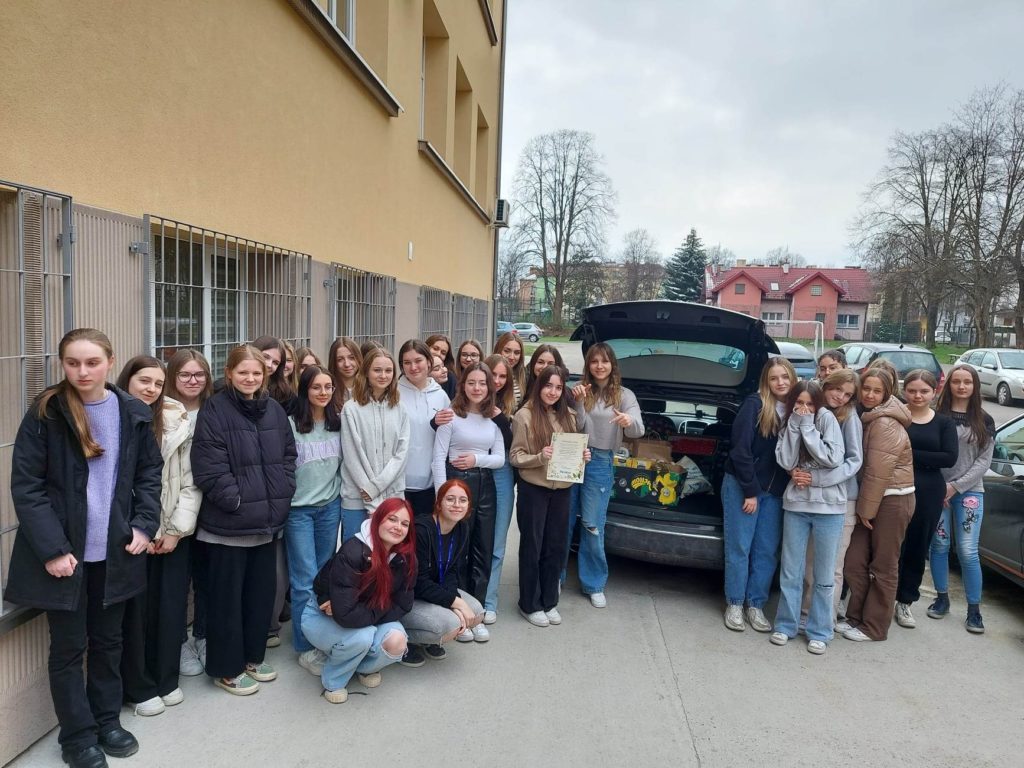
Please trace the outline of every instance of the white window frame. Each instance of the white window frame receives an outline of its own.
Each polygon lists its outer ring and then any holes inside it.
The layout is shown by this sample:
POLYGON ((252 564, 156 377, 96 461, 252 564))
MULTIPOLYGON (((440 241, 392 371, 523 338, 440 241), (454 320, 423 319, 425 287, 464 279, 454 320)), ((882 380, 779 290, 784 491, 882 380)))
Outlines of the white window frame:
POLYGON ((860 314, 837 314, 837 328, 848 329, 854 329, 859 328, 860 314))
POLYGON ((785 318, 783 312, 762 312, 761 318, 764 323, 781 323, 785 318))

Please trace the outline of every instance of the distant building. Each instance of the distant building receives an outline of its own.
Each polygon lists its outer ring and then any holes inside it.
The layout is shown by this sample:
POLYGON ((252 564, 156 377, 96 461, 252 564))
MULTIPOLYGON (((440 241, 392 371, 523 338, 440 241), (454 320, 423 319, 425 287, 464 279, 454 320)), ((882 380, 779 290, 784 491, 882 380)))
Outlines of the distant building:
POLYGON ((847 340, 862 340, 870 306, 875 301, 872 277, 866 269, 859 267, 825 268, 813 267, 792 267, 788 265, 748 266, 744 260, 737 260, 736 266, 725 270, 710 265, 705 272, 705 288, 709 303, 762 319, 773 336, 812 339, 815 334, 814 320, 823 324, 824 338, 831 339, 837 336, 847 340), (796 323, 790 321, 812 321, 796 323))

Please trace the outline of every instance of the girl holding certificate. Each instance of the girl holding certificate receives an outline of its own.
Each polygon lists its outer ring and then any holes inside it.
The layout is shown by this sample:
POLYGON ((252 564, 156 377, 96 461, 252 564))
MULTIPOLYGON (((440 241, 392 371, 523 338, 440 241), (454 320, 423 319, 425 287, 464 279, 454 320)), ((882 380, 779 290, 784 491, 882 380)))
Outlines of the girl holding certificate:
MULTIPOLYGON (((572 433, 577 431, 575 415, 570 408, 564 388, 565 372, 561 367, 548 366, 539 374, 526 402, 513 418, 513 438, 510 461, 519 471, 517 520, 521 536, 519 553, 520 583, 519 611, 533 626, 544 627, 562 622, 557 610, 560 574, 567 545, 569 502, 571 482, 548 480, 547 466, 553 455, 552 436, 557 433, 572 433)), ((584 461, 590 461, 590 451, 583 450, 584 461)))
MULTIPOLYGON (((604 590, 609 575, 604 544, 604 529, 614 480, 613 453, 622 443, 623 437, 641 438, 645 430, 639 405, 635 395, 621 384, 621 376, 614 351, 606 343, 596 343, 587 350, 582 382, 573 389, 576 406, 576 418, 581 428, 588 436, 588 443, 592 456, 579 491, 579 509, 582 525, 577 563, 582 590, 595 608, 603 608, 607 605, 604 590)), ((575 516, 570 516, 570 530, 575 527, 575 516)))

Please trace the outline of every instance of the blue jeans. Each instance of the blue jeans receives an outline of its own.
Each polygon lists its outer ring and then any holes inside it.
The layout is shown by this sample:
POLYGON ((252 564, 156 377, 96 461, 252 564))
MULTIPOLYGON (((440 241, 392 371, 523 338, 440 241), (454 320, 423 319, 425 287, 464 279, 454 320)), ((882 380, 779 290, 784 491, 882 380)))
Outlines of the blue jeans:
POLYGON ((835 562, 845 523, 845 514, 826 514, 797 512, 786 510, 784 514, 780 583, 781 593, 775 620, 775 630, 792 638, 796 636, 801 607, 808 542, 809 537, 813 540, 813 587, 806 629, 808 639, 826 642, 832 640, 835 615, 833 603, 835 562))
POLYGON ((391 632, 406 633, 400 622, 388 622, 380 625, 357 628, 345 628, 321 611, 315 600, 307 603, 303 616, 303 631, 312 645, 325 653, 327 657, 321 677, 323 687, 331 692, 345 687, 355 673, 370 674, 402 659, 391 655, 382 648, 382 642, 391 632))
MULTIPOLYGON (((608 577, 608 568, 605 550, 605 527, 608 508, 614 481, 613 453, 609 450, 591 449, 592 457, 585 470, 583 483, 575 486, 581 525, 577 563, 582 592, 587 595, 604 591, 608 577)), ((575 509, 571 507, 569 532, 570 540, 576 522, 575 509)))
POLYGON ((311 597, 313 581, 317 573, 336 551, 338 530, 341 512, 340 500, 337 498, 321 506, 292 507, 285 525, 284 536, 287 553, 288 574, 291 593, 291 607, 293 642, 294 649, 300 653, 313 649, 301 631, 301 617, 306 604, 311 597))
POLYGON ((355 536, 360 530, 363 521, 367 519, 367 513, 364 508, 352 509, 341 507, 342 529, 342 543, 355 536))
POLYGON ((483 608, 488 611, 496 611, 497 607, 501 573, 506 547, 507 536, 513 512, 515 485, 513 469, 507 462, 500 468, 492 471, 495 488, 496 502, 495 535, 490 577, 483 608))
POLYGON ((982 592, 982 576, 978 548, 983 516, 984 494, 977 492, 965 492, 953 496, 948 507, 943 508, 938 526, 930 546, 930 565, 934 586, 938 592, 948 592, 948 556, 951 534, 955 531, 957 551, 967 602, 972 605, 980 604, 982 592))
POLYGON ((745 601, 751 607, 762 608, 767 601, 777 565, 782 521, 781 499, 768 493, 759 494, 757 510, 752 514, 742 512, 744 494, 735 476, 725 473, 721 493, 723 512, 725 575, 725 593, 728 605, 743 605, 745 601))

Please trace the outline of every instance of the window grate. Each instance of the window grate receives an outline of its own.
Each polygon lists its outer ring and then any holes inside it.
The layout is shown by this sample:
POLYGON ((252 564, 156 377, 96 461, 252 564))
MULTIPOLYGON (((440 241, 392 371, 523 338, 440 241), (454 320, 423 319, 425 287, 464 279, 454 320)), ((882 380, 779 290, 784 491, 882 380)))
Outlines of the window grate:
POLYGON ((424 339, 435 334, 442 334, 451 338, 452 332, 451 318, 452 308, 452 296, 451 292, 424 286, 420 288, 419 302, 420 311, 419 334, 424 339))
POLYGON ((180 348, 201 349, 215 371, 222 369, 231 348, 264 335, 273 335, 288 341, 296 347, 309 345, 311 322, 311 257, 306 254, 189 224, 150 215, 146 217, 152 240, 150 275, 152 307, 152 346, 156 357, 166 360, 180 348))
POLYGON ((334 327, 336 335, 349 337, 360 343, 370 340, 378 341, 389 350, 395 350, 395 321, 397 282, 396 278, 368 272, 335 263, 333 281, 335 318, 334 327))
MULTIPOLYGON (((6 587, 9 558, 18 525, 9 490, 14 440, 22 419, 33 399, 44 389, 62 379, 58 357, 60 337, 73 328, 72 255, 72 200, 70 196, 0 181, 0 309, 3 319, 0 325, 0 493, 0 588, 6 587)), ((11 608, 8 604, 0 604, 0 616, 11 608)))
POLYGON ((455 294, 453 300, 453 313, 451 341, 456 347, 464 341, 471 339, 481 340, 475 336, 475 300, 471 297, 455 294))
POLYGON ((474 299, 474 338, 484 343, 485 353, 491 346, 485 342, 488 338, 488 323, 490 304, 486 299, 474 299))

